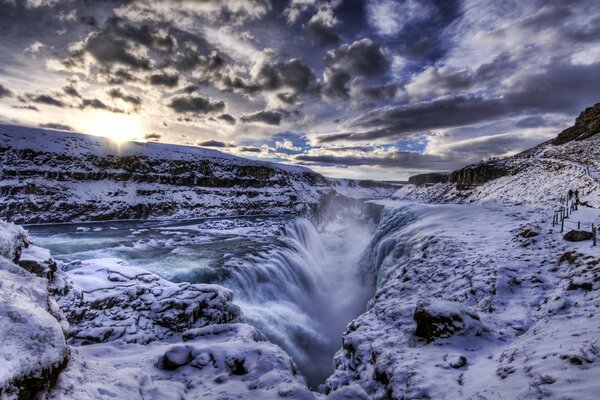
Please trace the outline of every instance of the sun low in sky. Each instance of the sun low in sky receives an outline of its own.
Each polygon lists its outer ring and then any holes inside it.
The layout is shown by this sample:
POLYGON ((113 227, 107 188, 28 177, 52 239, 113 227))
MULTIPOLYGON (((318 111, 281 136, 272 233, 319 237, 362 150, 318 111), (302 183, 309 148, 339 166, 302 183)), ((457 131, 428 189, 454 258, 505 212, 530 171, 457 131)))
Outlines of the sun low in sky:
POLYGON ((0 122, 82 132, 123 140, 146 140, 214 148, 234 154, 306 166, 329 176, 402 180, 415 173, 455 169, 484 159, 513 154, 547 140, 569 125, 582 109, 600 100, 600 10, 595 0, 574 0, 569 2, 468 0, 320 0, 168 1, 0 0, 0 122))
POLYGON ((81 131, 93 135, 107 137, 118 144, 126 141, 143 141, 145 138, 143 127, 139 117, 123 114, 115 114, 103 112, 97 112, 84 119, 80 123, 81 131))

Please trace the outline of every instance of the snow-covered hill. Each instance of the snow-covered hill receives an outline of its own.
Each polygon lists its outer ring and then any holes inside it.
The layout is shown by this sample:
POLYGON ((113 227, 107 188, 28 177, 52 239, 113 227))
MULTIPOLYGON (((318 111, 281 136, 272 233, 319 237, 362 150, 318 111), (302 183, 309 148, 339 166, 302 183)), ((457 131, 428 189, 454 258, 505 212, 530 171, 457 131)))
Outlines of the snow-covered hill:
POLYGON ((33 223, 96 220, 163 218, 189 218, 209 216, 272 214, 316 214, 324 197, 335 195, 354 198, 369 198, 387 196, 395 190, 391 185, 368 182, 329 180, 306 168, 251 160, 203 148, 151 143, 126 142, 118 144, 106 138, 63 132, 4 125, 0 125, 0 218, 20 223, 33 223))
POLYGON ((600 103, 582 112, 573 126, 560 133, 555 140, 548 141, 517 155, 503 159, 488 161, 466 167, 450 174, 450 183, 439 183, 428 186, 405 185, 393 196, 398 199, 408 199, 429 202, 489 202, 520 205, 521 204, 545 207, 555 204, 559 198, 570 190, 579 190, 581 197, 588 198, 589 204, 600 208, 600 181, 597 173, 600 169, 600 103))

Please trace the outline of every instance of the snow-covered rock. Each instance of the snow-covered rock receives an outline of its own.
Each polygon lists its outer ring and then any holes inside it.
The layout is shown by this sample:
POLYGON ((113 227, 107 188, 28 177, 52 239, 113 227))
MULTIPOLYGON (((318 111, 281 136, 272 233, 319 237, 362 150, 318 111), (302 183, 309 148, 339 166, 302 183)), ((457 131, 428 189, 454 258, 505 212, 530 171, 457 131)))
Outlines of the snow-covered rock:
MULTIPOLYGON (((600 334, 600 317, 597 311, 600 301, 600 259, 597 249, 588 242, 571 243, 563 240, 562 235, 551 223, 552 210, 535 207, 482 204, 423 204, 388 201, 380 224, 363 256, 363 267, 368 276, 377 281, 377 291, 366 312, 350 323, 343 337, 342 349, 335 356, 336 371, 326 382, 326 393, 334 394, 351 385, 359 384, 372 399, 408 398, 457 399, 508 398, 514 399, 569 398, 575 393, 582 399, 595 399, 600 388, 597 378, 600 368, 598 353, 600 334)), ((581 208, 571 216, 600 223, 600 211, 581 208)))
POLYGON ((48 294, 46 279, 38 277, 13 263, 19 260, 20 248, 28 242, 26 234, 22 228, 2 222, 0 226, 0 336, 1 340, 0 351, 0 398, 32 398, 36 392, 47 389, 67 362, 69 352, 61 326, 56 317, 57 309, 48 294))
POLYGON ((50 393, 48 399, 101 399, 108 398, 161 400, 166 399, 279 399, 310 400, 315 399, 315 394, 309 391, 290 358, 278 347, 268 342, 253 328, 245 324, 225 324, 196 329, 185 336, 187 341, 178 343, 154 342, 146 345, 128 344, 118 341, 101 344, 79 347, 75 351, 71 362, 59 378, 56 385, 50 393))
POLYGON ((339 191, 339 196, 358 199, 390 196, 395 188, 389 184, 366 181, 331 181, 306 168, 247 159, 204 148, 153 143, 129 142, 118 144, 106 138, 72 133, 4 125, 0 126, 0 217, 18 223, 38 223, 125 219, 193 218, 210 216, 307 214, 317 214, 323 198, 339 191))
POLYGON ((128 265, 113 259, 100 259, 92 261, 71 263, 65 266, 69 291, 58 297, 58 302, 70 324, 70 343, 82 344, 99 343, 118 339, 130 343, 146 343, 163 340, 189 329, 215 324, 234 322, 238 320, 239 308, 232 303, 233 293, 228 289, 215 285, 180 283, 171 283, 146 270, 128 265))

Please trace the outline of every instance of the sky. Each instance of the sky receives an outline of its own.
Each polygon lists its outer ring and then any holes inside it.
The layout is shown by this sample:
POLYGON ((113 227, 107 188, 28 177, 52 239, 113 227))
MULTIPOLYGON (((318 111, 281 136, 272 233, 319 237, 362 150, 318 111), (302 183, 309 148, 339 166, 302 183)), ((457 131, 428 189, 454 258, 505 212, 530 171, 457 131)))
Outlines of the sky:
POLYGON ((184 1, 0 0, 0 122, 93 134, 124 140, 152 141, 208 147, 246 157, 306 166, 327 176, 363 179, 401 180, 418 173, 451 170, 489 158, 512 155, 551 138, 570 125, 582 110, 600 101, 600 9, 596 0, 395 0, 210 0, 184 1))

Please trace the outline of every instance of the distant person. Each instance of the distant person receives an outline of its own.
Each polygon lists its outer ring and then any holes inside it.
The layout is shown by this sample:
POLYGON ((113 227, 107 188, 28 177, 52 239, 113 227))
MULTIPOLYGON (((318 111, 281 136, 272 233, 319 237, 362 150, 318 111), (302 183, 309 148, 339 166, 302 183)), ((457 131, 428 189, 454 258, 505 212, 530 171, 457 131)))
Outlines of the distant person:
POLYGON ((573 196, 573 191, 571 188, 568 192, 568 197, 570 200, 573 196))

